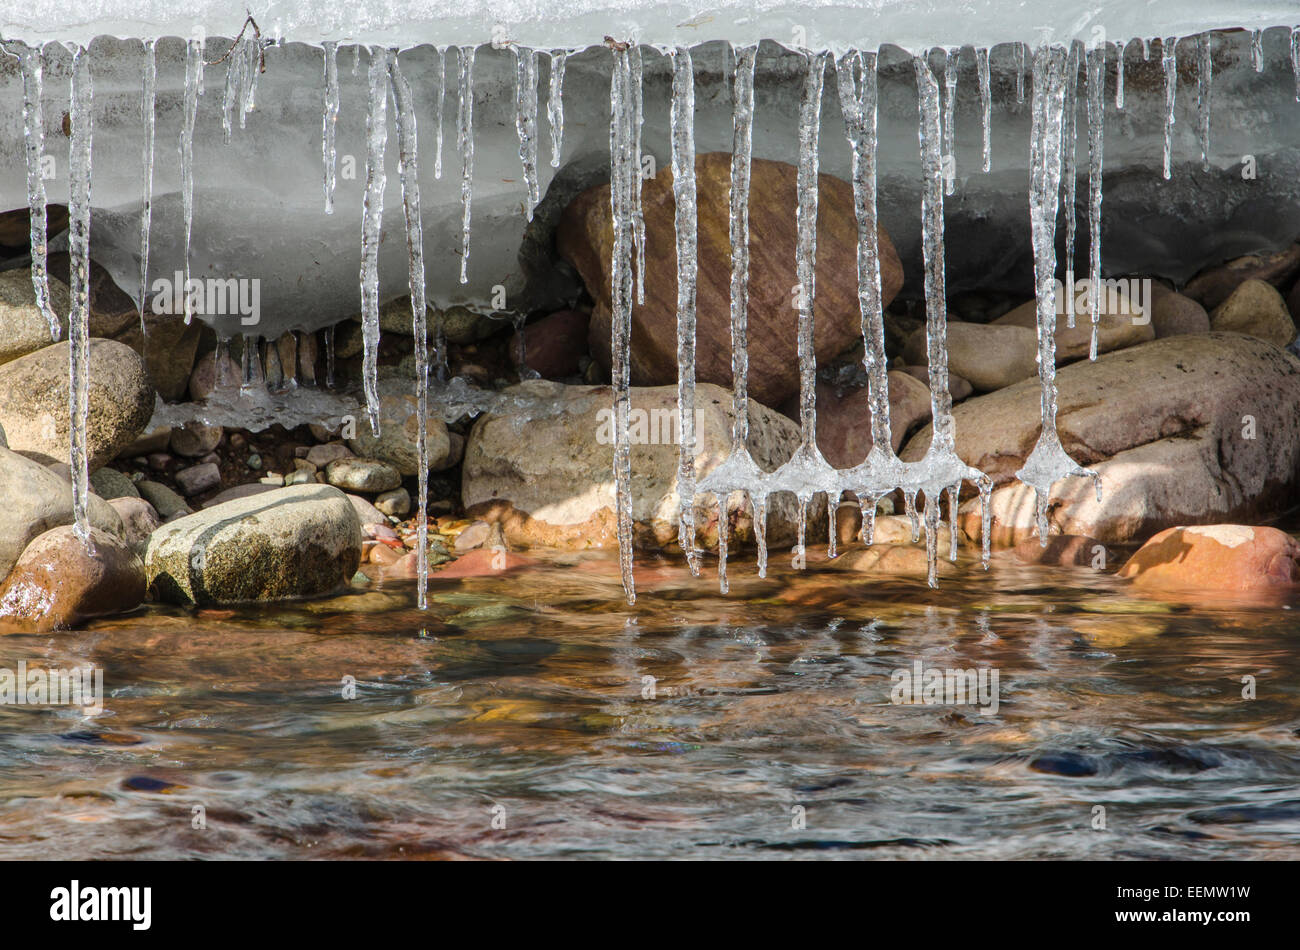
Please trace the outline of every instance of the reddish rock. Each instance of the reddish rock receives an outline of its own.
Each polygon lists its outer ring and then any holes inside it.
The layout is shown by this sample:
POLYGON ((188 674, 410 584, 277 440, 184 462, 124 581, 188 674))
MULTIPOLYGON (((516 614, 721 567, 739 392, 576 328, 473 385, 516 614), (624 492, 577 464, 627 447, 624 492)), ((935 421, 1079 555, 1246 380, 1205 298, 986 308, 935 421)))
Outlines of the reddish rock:
POLYGON ((26 547, 0 590, 0 625, 25 632, 72 628, 88 618, 129 611, 143 602, 146 588, 144 566, 127 542, 92 527, 90 550, 75 534, 71 524, 49 530, 38 536, 26 547))
POLYGON ((1136 585, 1144 588, 1175 591, 1268 592, 1289 589, 1300 577, 1300 542, 1276 528, 1228 524, 1167 528, 1148 540, 1119 571, 1120 576, 1133 579, 1136 585))
MULTIPOLYGON (((973 385, 962 376, 949 372, 949 391, 953 402, 959 402, 971 396, 973 392, 973 385)), ((929 388, 929 373, 928 366, 922 365, 897 367, 900 371, 914 377, 929 388)))
POLYGON ((1218 307, 1242 283, 1251 278, 1265 281, 1276 287, 1284 286, 1286 282, 1300 271, 1300 243, 1273 254, 1263 255, 1248 255, 1205 269, 1192 278, 1183 289, 1183 294, 1200 303, 1208 311, 1218 307))
POLYGON ((563 310, 551 314, 526 326, 512 336, 509 349, 510 359, 517 370, 520 366, 521 338, 523 343, 523 365, 547 379, 558 379, 574 376, 580 372, 579 361, 588 351, 589 316, 581 311, 563 310))
MULTIPOLYGON (((783 162, 753 160, 750 202, 751 263, 749 291, 749 397, 768 406, 779 405, 799 390, 796 345, 797 310, 792 305, 795 284, 796 168, 783 162)), ((642 196, 646 227, 645 303, 633 307, 631 374, 633 386, 669 385, 677 380, 676 333, 677 300, 675 228, 671 173, 661 168, 655 178, 645 181, 642 196)), ((729 317, 731 255, 729 233, 730 153, 710 153, 697 156, 698 251, 697 381, 732 386, 729 317)), ((853 345, 860 335, 857 271, 857 230, 851 185, 830 175, 820 175, 819 194, 816 317, 816 355, 827 362, 853 345)), ((584 191, 565 210, 556 236, 559 253, 576 267, 597 304, 591 318, 589 341, 592 356, 608 371, 610 348, 610 266, 613 237, 608 184, 584 191)), ((879 231, 883 303, 888 305, 903 284, 902 265, 887 233, 879 231)))
MULTIPOLYGON (((836 468, 852 467, 863 461, 873 445, 869 395, 867 386, 840 387, 819 378, 816 388, 817 408, 817 444, 827 461, 836 468)), ((930 393, 927 387, 909 374, 893 370, 889 375, 890 418, 892 447, 897 452, 907 435, 930 419, 930 393)), ((797 422, 799 417, 797 396, 783 407, 784 414, 797 422)))
POLYGON ((1151 287, 1151 323, 1157 339, 1172 336, 1197 333, 1208 333, 1210 329, 1209 315, 1201 304, 1187 296, 1172 291, 1158 281, 1153 281, 1151 287))
POLYGON ((1095 538, 1079 535, 1050 535, 1046 546, 1041 545, 1037 537, 1028 538, 1016 545, 1014 551, 1016 558, 1025 563, 1052 566, 1093 566, 1097 563, 1104 570, 1108 554, 1103 544, 1095 538))

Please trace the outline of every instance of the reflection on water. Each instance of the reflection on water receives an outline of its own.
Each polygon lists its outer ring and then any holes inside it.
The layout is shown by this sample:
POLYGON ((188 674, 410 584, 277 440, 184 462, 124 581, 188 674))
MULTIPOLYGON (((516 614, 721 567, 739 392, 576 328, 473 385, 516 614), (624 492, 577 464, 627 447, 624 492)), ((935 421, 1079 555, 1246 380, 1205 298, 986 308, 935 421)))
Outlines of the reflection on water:
POLYGON ((1300 626, 1293 605, 1165 603, 1137 595, 1123 582, 1082 569, 1028 569, 1000 555, 988 575, 969 561, 935 593, 920 579, 882 578, 834 570, 813 555, 806 575, 774 566, 773 577, 759 581, 750 562, 734 564, 730 597, 671 562, 640 562, 636 608, 625 607, 614 557, 597 554, 562 558, 520 574, 431 583, 430 611, 417 612, 410 581, 320 601, 235 611, 151 611, 68 634, 0 638, 2 666, 102 666, 106 711, 92 720, 66 708, 0 707, 0 857, 455 857, 1293 858, 1300 854, 1300 626), (920 660, 926 668, 994 667, 1000 674, 1000 706, 992 717, 970 706, 890 704, 891 673, 920 660), (1246 675, 1255 677, 1257 699, 1241 698, 1246 675))

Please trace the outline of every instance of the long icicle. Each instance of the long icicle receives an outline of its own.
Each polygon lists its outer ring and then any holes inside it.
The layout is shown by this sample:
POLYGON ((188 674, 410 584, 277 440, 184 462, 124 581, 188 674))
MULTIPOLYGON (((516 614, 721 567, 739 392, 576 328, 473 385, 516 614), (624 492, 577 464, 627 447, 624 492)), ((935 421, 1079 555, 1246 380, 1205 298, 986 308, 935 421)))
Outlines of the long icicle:
POLYGON ((324 90, 324 103, 322 115, 322 154, 324 174, 324 191, 325 213, 332 214, 334 209, 334 195, 336 183, 337 152, 336 147, 336 129, 340 103, 339 83, 337 61, 337 41, 325 41, 323 54, 324 90))
MULTIPOLYGON (((1104 109, 1104 88, 1106 57, 1106 47, 1100 44, 1087 52, 1087 103, 1089 158, 1089 246, 1090 278, 1088 299, 1091 325, 1090 359, 1095 361, 1097 357, 1101 288, 1101 221, 1104 109)), ((1065 293, 1073 295, 1073 287, 1067 287, 1065 293)))
POLYGON ((1262 29, 1256 29, 1252 31, 1251 44, 1251 63, 1256 73, 1262 72, 1264 67, 1262 44, 1262 29))
POLYGON ((1014 44, 1015 55, 1014 59, 1016 72, 1016 96, 1018 104, 1023 104, 1025 97, 1025 87, 1024 83, 1026 67, 1026 45, 1021 41, 1014 44))
POLYGON ((470 244, 472 189, 474 156, 473 121, 473 69, 475 46, 460 46, 459 51, 459 97, 458 120, 458 145, 462 162, 461 194, 462 212, 462 249, 460 283, 468 283, 468 267, 470 244))
POLYGON ((629 51, 630 81, 629 93, 633 110, 633 146, 632 157, 635 167, 632 198, 634 247, 636 255, 636 301, 639 306, 645 303, 645 259, 646 231, 642 200, 643 183, 642 164, 642 130, 644 121, 643 70, 642 52, 639 45, 634 44, 629 51))
POLYGON ((1300 102, 1300 26, 1292 28, 1290 35, 1290 56, 1296 88, 1295 93, 1296 100, 1300 102))
POLYGON ((434 175, 436 180, 440 180, 442 176, 442 158, 444 135, 444 123, 446 80, 446 55, 447 47, 438 47, 438 87, 435 102, 435 120, 436 133, 434 175))
POLYGON ((89 544, 88 500, 89 496, 88 474, 89 304, 89 253, 91 218, 91 190, 93 126, 93 88, 87 50, 77 46, 73 56, 70 90, 69 201, 69 239, 71 307, 69 317, 69 394, 72 491, 75 534, 89 544))
POLYGON ((367 155, 366 164, 366 185, 363 202, 362 231, 362 258, 360 281, 363 339, 363 386, 372 432, 377 436, 380 431, 379 398, 377 384, 377 359, 380 336, 378 259, 382 228, 384 194, 386 183, 384 159, 387 137, 388 64, 390 54, 378 46, 370 50, 368 108, 366 124, 367 155))
POLYGON ((59 341, 61 334, 60 318, 51 308, 47 262, 47 200, 43 174, 44 154, 44 126, 42 110, 43 68, 43 50, 39 47, 24 46, 21 51, 21 66, 23 78, 23 103, 24 137, 30 222, 31 276, 38 310, 46 317, 52 340, 59 341))
POLYGON ((137 305, 140 316, 142 338, 147 345, 147 329, 145 317, 145 302, 147 294, 150 245, 156 116, 156 40, 147 40, 144 45, 141 111, 144 130, 142 203, 140 226, 140 252, 139 289, 137 295, 137 305))
POLYGON ((1162 40, 1162 64, 1164 73, 1165 91, 1163 172, 1164 180, 1169 180, 1171 176, 1172 130, 1175 120, 1174 112, 1177 80, 1176 63, 1176 37, 1167 37, 1162 40))
POLYGON ((631 470, 629 436, 630 396, 630 343, 632 299, 631 255, 635 228, 633 198, 634 176, 639 176, 639 168, 633 167, 634 107, 632 101, 632 68, 628 49, 615 49, 610 91, 611 119, 610 132, 611 180, 610 196, 614 238, 611 261, 611 377, 614 391, 615 427, 613 470, 615 481, 615 501, 621 572, 627 602, 634 605, 636 596, 633 568, 633 529, 630 486, 631 470))
POLYGON ((547 111, 551 137, 551 167, 558 168, 562 149, 564 129, 563 91, 567 52, 563 50, 551 51, 547 111))
POLYGON ((414 98, 409 84, 402 74, 395 50, 389 57, 399 151, 399 179, 401 184, 408 253, 408 278, 411 301, 416 380, 418 510, 417 517, 417 597, 419 610, 427 609, 428 561, 428 478, 429 462, 427 436, 429 371, 428 366, 426 292, 419 182, 418 140, 414 98))
POLYGON ((531 222, 534 209, 540 200, 537 164, 537 114, 538 104, 537 75, 538 57, 535 49, 516 46, 514 52, 516 63, 516 129, 519 142, 519 154, 523 171, 526 192, 525 219, 531 222))
POLYGON ((184 236, 181 291, 184 304, 184 318, 186 325, 192 321, 192 299, 189 292, 193 207, 193 149, 194 131, 204 66, 203 56, 204 44, 202 39, 195 38, 188 40, 185 71, 183 127, 180 136, 180 151, 182 190, 182 203, 184 236))
POLYGON ((1077 191, 1077 122, 1078 74, 1083 47, 1081 41, 1076 40, 1070 46, 1066 67, 1063 107, 1064 111, 1061 138, 1062 158, 1061 181, 1063 190, 1062 207, 1066 229, 1064 266, 1066 294, 1063 302, 1068 327, 1073 328, 1075 323, 1075 254, 1077 223, 1076 207, 1077 191))
MULTIPOLYGON (((700 556, 695 543, 695 393, 696 295, 698 240, 694 126, 695 110, 693 63, 689 47, 677 47, 672 54, 671 164, 673 177, 677 266, 677 328, 679 435, 679 464, 677 482, 679 505, 679 542, 693 575, 699 576, 700 556)), ((558 143, 553 152, 558 155, 558 143)))
POLYGON ((980 48, 976 50, 978 76, 981 102, 983 142, 982 163, 982 171, 987 174, 991 168, 991 83, 989 53, 988 48, 980 48))
POLYGON ((943 122, 942 131, 944 190, 946 196, 954 195, 956 174, 955 143, 955 112, 960 48, 944 49, 943 88, 943 122))
POLYGON ((1116 42, 1117 59, 1116 64, 1116 84, 1115 105, 1117 110, 1124 110, 1125 98, 1125 53, 1128 41, 1121 40, 1116 42))
POLYGON ((1210 140, 1212 64, 1212 33, 1206 32, 1197 36, 1196 43, 1198 58, 1198 113, 1202 160, 1202 170, 1208 172, 1210 169, 1210 140))

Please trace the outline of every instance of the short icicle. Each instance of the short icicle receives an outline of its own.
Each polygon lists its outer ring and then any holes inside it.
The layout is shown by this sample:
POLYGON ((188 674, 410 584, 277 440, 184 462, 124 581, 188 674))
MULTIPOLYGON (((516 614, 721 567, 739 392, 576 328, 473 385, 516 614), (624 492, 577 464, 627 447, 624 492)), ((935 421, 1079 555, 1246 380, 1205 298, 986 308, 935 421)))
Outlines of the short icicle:
POLYGON ((89 496, 88 473, 89 331, 91 192, 93 126, 93 90, 88 53, 84 47, 77 47, 73 55, 70 89, 69 195, 69 239, 71 308, 69 315, 69 391, 72 492, 75 535, 88 544, 90 537, 87 510, 89 496))
POLYGON ((61 334, 60 317, 51 308, 47 262, 47 200, 44 182, 44 126, 42 108, 43 70, 43 50, 39 47, 24 46, 20 54, 23 83, 23 102, 24 138, 30 223, 31 275, 37 308, 47 320, 52 340, 59 341, 61 334))
POLYGON ((446 81, 446 57, 447 47, 440 47, 436 48, 438 53, 438 86, 435 101, 435 116, 434 120, 436 132, 434 174, 435 180, 440 180, 442 176, 442 159, 444 136, 444 124, 446 81))
POLYGON ((553 168, 559 168, 564 132, 563 91, 567 51, 557 50, 550 53, 550 66, 547 113, 551 136, 551 154, 550 163, 553 168))
POLYGON ((956 175, 955 142, 955 114, 960 48, 944 49, 943 126, 942 130, 943 152, 943 170, 946 196, 954 195, 956 175))
POLYGON ((1198 60, 1198 113, 1202 166, 1203 171, 1210 171, 1210 141, 1212 64, 1212 35, 1208 32, 1197 35, 1196 44, 1198 60))
POLYGON ((1125 53, 1127 46, 1127 41, 1121 40, 1116 42, 1116 83, 1115 106, 1118 111, 1124 109, 1125 99, 1125 53))
POLYGON ((519 154, 522 167, 526 191, 525 216, 527 221, 532 221, 533 211, 540 200, 537 163, 538 157, 537 132, 538 90, 538 55, 535 49, 516 46, 514 50, 516 62, 516 129, 519 142, 519 154))
POLYGON ((1290 56, 1295 82, 1295 96, 1297 101, 1300 101, 1300 26, 1292 28, 1290 35, 1290 56))
POLYGON ((458 120, 458 146, 461 157, 462 250, 460 274, 460 284, 468 283, 468 267, 470 248, 472 190, 474 157, 473 118, 473 70, 475 46, 460 46, 459 51, 459 97, 458 120))
POLYGON ((1064 269, 1066 294, 1063 303, 1068 327, 1073 328, 1075 324, 1075 277, 1077 217, 1076 212, 1077 184, 1077 140, 1078 76, 1080 61, 1083 57, 1083 45, 1079 40, 1071 43, 1066 67, 1061 140, 1062 155, 1061 184, 1063 189, 1062 208, 1066 228, 1064 269))
POLYGON ((366 124, 366 184, 363 202, 362 233, 362 259, 360 279, 363 343, 363 386, 372 432, 378 436, 380 429, 377 360, 380 337, 378 256, 382 232, 383 203, 386 180, 384 160, 387 138, 388 73, 390 52, 375 46, 370 50, 368 109, 366 124))
POLYGON ((1259 29, 1252 30, 1251 45, 1251 62, 1254 69, 1257 73, 1262 72, 1264 64, 1263 56, 1262 43, 1263 31, 1259 29))
POLYGON ((642 135, 644 118, 643 59, 640 46, 634 43, 629 51, 631 85, 630 92, 633 115, 633 149, 634 175, 632 199, 633 219, 633 236, 636 259, 635 281, 637 305, 643 305, 645 301, 645 259, 646 232, 642 198, 643 186, 642 163, 642 135))
POLYGON ((991 83, 989 53, 988 48, 978 48, 976 52, 982 115, 982 171, 987 174, 991 168, 991 83))
POLYGON ((1167 37, 1162 40, 1162 65, 1164 73, 1165 93, 1163 171, 1163 178, 1168 181, 1171 177, 1172 131, 1175 120, 1174 112, 1177 80, 1176 63, 1176 37, 1167 37))

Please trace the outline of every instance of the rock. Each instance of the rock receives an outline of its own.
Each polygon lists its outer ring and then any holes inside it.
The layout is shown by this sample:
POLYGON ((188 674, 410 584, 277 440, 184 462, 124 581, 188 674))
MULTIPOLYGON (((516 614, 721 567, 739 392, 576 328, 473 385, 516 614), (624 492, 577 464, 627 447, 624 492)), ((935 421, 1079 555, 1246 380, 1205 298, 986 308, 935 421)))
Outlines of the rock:
POLYGON ((221 480, 220 470, 216 464, 210 463, 205 463, 178 470, 174 477, 183 494, 187 497, 200 494, 218 486, 221 480))
POLYGON ((401 476, 393 467, 379 460, 364 458, 345 458, 334 460, 326 466, 325 473, 328 483, 350 492, 379 493, 389 491, 400 486, 401 476))
POLYGON ((133 610, 143 602, 145 594, 145 575, 140 559, 124 539, 92 527, 89 547, 76 535, 73 526, 59 526, 44 532, 29 543, 0 589, 0 623, 20 624, 23 632, 72 628, 90 618, 133 610))
POLYGON ((188 387, 190 399, 197 401, 206 400, 218 387, 225 388, 238 386, 241 379, 241 368, 226 352, 222 352, 219 360, 216 351, 211 351, 198 358, 189 377, 188 387))
MULTIPOLYGON (((1013 384, 1036 374, 1037 345, 1035 332, 1014 324, 978 324, 949 321, 947 328, 950 371, 965 377, 978 392, 991 392, 1013 384)), ((929 366, 925 330, 922 326, 908 339, 903 356, 909 365, 929 366)))
POLYGON ((90 485, 93 491, 102 498, 107 501, 122 497, 139 497, 139 493, 132 479, 123 473, 111 468, 106 467, 98 470, 89 476, 90 485))
POLYGON ((558 379, 577 375, 580 371, 580 359, 588 353, 589 314, 574 310, 562 310, 550 314, 526 326, 512 336, 509 347, 512 364, 519 369, 522 340, 524 365, 545 379, 558 379))
POLYGON ((440 464, 432 467, 431 471, 438 472, 445 471, 458 465, 463 460, 465 441, 465 437, 459 433, 448 429, 448 438, 449 446, 447 454, 440 464))
POLYGON ((163 484, 147 480, 141 480, 136 486, 141 496, 153 506, 165 521, 178 514, 188 515, 191 510, 182 497, 163 484))
POLYGON ((376 498, 374 504, 375 508, 386 515, 397 517, 404 517, 412 511, 412 499, 406 489, 399 486, 398 488, 381 493, 376 498))
MULTIPOLYGON (((1097 332, 1098 353, 1110 352, 1150 341, 1156 337, 1150 310, 1144 314, 1123 290, 1113 293, 1103 292, 1097 332)), ((1091 344, 1092 325, 1089 313, 1087 289, 1076 292, 1074 303, 1074 328, 1068 327, 1063 300, 1058 298, 1055 339, 1057 366, 1088 358, 1091 344)), ((1030 299, 993 322, 993 326, 1019 326, 1034 332, 1036 346, 1037 302, 1030 299)))
MULTIPOLYGON (((817 444, 828 462, 838 468, 849 468, 862 462, 872 446, 870 401, 867 386, 840 387, 820 378, 817 383, 817 444)), ((908 374, 894 371, 889 373, 890 418, 892 447, 897 451, 908 434, 930 418, 930 393, 927 387, 908 374)), ((797 422, 798 406, 796 401, 784 407, 789 417, 797 422)))
POLYGON ((146 501, 139 497, 122 496, 109 500, 110 506, 117 512, 123 523, 126 542, 137 555, 142 558, 151 535, 162 523, 157 511, 146 501))
POLYGON ((1210 332, 1209 316, 1202 305, 1189 297, 1172 291, 1158 281, 1152 281, 1151 325, 1157 338, 1188 334, 1210 332))
POLYGON ((320 481, 315 472, 302 469, 297 469, 283 478, 283 485, 309 484, 320 481))
MULTIPOLYGON (((380 381, 381 435, 373 435, 364 407, 359 407, 355 413, 356 420, 354 436, 347 440, 348 445, 358 456, 375 459, 388 463, 402 476, 417 476, 419 467, 416 443, 418 436, 418 419, 415 396, 408 392, 409 384, 393 381, 380 381)), ((441 419, 431 415, 426 421, 426 440, 430 470, 436 470, 446 456, 450 446, 446 425, 441 419)), ((309 455, 309 460, 316 461, 309 455)))
POLYGON ((273 484, 249 483, 234 486, 219 493, 211 498, 203 507, 207 509, 231 501, 256 495, 275 490, 283 486, 283 481, 278 481, 273 484))
POLYGON ((368 501, 356 495, 348 494, 347 497, 357 514, 361 525, 364 527, 372 525, 381 525, 387 528, 388 522, 386 515, 368 501))
POLYGON ((164 525, 152 535, 144 562, 150 590, 160 599, 171 603, 220 604, 322 595, 345 585, 356 572, 361 556, 361 530, 355 511, 342 492, 326 485, 290 487, 225 503, 164 525))
POLYGON ((199 458, 211 452, 218 446, 224 433, 223 427, 218 425, 209 425, 191 420, 182 427, 173 429, 171 433, 170 448, 173 453, 190 458, 199 458))
MULTIPOLYGON (((23 267, 0 272, 0 364, 5 364, 48 346, 53 342, 48 319, 37 307, 30 269, 23 267)), ((63 323, 70 308, 70 298, 67 286, 62 281, 50 280, 50 305, 55 314, 64 315, 63 323)))
MULTIPOLYGON (((468 440, 462 472, 461 494, 468 517, 501 522, 510 544, 570 547, 605 547, 616 543, 613 529, 611 392, 608 387, 570 386, 534 379, 505 392, 544 400, 557 407, 557 413, 528 420, 487 414, 476 421, 468 440)), ((677 458, 676 386, 632 389, 632 495, 637 545, 653 548, 675 543, 678 501, 676 492, 677 458)), ((730 453, 731 395, 719 387, 701 383, 696 390, 697 434, 696 473, 701 479, 730 453)), ((782 415, 750 401, 750 449, 758 466, 770 470, 789 458, 799 441, 798 427, 782 415)), ((793 497, 779 494, 772 499, 767 535, 774 546, 794 539, 797 510, 793 497)), ((698 497, 695 515, 702 545, 716 544, 717 510, 712 498, 698 497)), ((751 528, 748 513, 732 512, 733 526, 743 539, 751 528)))
POLYGON ((1248 255, 1205 269, 1190 280, 1183 289, 1184 295, 1198 302, 1207 310, 1214 310, 1234 292, 1240 284, 1249 279, 1259 279, 1277 287, 1282 286, 1300 270, 1300 245, 1293 245, 1277 253, 1264 255, 1248 255))
MULTIPOLYGON (((927 554, 923 545, 898 544, 882 544, 844 552, 830 565, 839 570, 885 574, 896 574, 924 577, 928 572, 927 554)), ((937 574, 941 576, 957 575, 959 568, 946 558, 947 544, 945 535, 941 539, 939 549, 940 555, 936 564, 937 574)))
POLYGON ((1137 586, 1149 589, 1198 593, 1208 591, 1253 592, 1287 590, 1300 580, 1300 543, 1284 532, 1274 528, 1232 524, 1211 524, 1191 527, 1175 526, 1162 531, 1146 542, 1120 570, 1119 576, 1132 579, 1137 586))
POLYGON ((323 469, 331 462, 337 459, 354 457, 354 452, 341 442, 334 442, 326 444, 313 446, 306 453, 305 460, 313 465, 318 469, 323 469))
MULTIPOLYGON (((970 382, 964 378, 950 371, 948 375, 949 392, 954 402, 959 402, 969 397, 974 390, 970 382)), ((921 382, 928 390, 929 384, 929 372, 927 366, 899 366, 898 370, 911 376, 921 382)), ((891 385, 891 404, 893 399, 893 390, 891 385)))
POLYGON ((318 357, 318 341, 315 333, 305 332, 299 335, 297 343, 297 379, 300 385, 311 386, 317 385, 316 368, 318 357))
MULTIPOLYGON (((73 523, 71 484, 36 462, 0 447, 0 579, 7 575, 30 541, 48 529, 73 523)), ((92 493, 87 502, 87 517, 91 526, 120 538, 125 536, 125 529, 119 516, 107 502, 92 493)))
MULTIPOLYGON (((1289 509, 1300 456, 1300 360, 1259 339, 1229 332, 1166 338, 1064 367, 1058 373, 1058 431, 1065 450, 1079 463, 1097 469, 1104 483, 1103 500, 1097 502, 1090 480, 1069 478, 1053 488, 1048 519, 1058 533, 1090 536, 1106 544, 1139 539, 1173 525, 1261 518, 1289 509)), ((997 393, 968 400, 953 409, 957 454, 993 478, 993 542, 1012 545, 1032 534, 1035 509, 1032 490, 1011 480, 1038 438, 1039 381, 1029 380, 997 393)), ((907 444, 900 457, 911 462, 921 458, 931 439, 928 425, 907 444)), ((978 537, 978 509, 972 502, 961 508, 967 532, 978 537)))
MULTIPOLYGON (((441 313, 444 336, 449 343, 461 345, 471 344, 487 338, 501 328, 502 324, 489 316, 477 313, 463 306, 452 306, 441 313)), ((410 311, 408 302, 407 307, 407 316, 408 336, 410 328, 410 311)), ((435 325, 432 316, 429 322, 430 331, 435 325)))
POLYGON ((1017 559, 1024 563, 1051 566, 1096 566, 1104 570, 1108 557, 1105 547, 1098 539, 1076 535, 1050 535, 1046 546, 1042 545, 1037 537, 1027 538, 1015 546, 1014 553, 1017 559))
POLYGON ((174 458, 167 453, 154 453, 147 456, 146 461, 149 467, 155 471, 165 471, 170 465, 174 458))
MULTIPOLYGON (((750 208, 751 247, 749 318, 750 397, 763 405, 778 406, 799 390, 796 345, 797 310, 791 305, 795 274, 796 168, 784 163, 755 159, 752 165, 750 208)), ((644 182, 642 195, 646 232, 645 302, 633 308, 631 379, 636 387, 671 384, 677 380, 675 213, 671 173, 661 165, 656 176, 644 182)), ((729 277, 732 263, 729 233, 730 153, 715 152, 696 156, 699 258, 696 380, 731 387, 729 277)), ((817 236, 816 355, 826 362, 851 346, 861 336, 857 294, 857 230, 851 185, 839 178, 820 175, 817 236)), ((555 237, 559 254, 575 266, 596 303, 590 322, 589 345, 593 358, 608 372, 610 353, 610 275, 612 232, 609 187, 607 183, 581 193, 564 211, 555 237)), ((883 303, 888 305, 903 284, 902 264, 883 228, 879 235, 883 303)))
POLYGON ((455 546, 456 553, 463 553, 481 547, 488 539, 491 534, 492 526, 485 522, 477 521, 468 526, 456 537, 455 546))
POLYGON ((1283 299, 1276 289, 1262 280, 1250 279, 1243 282, 1213 311, 1210 322, 1213 330, 1243 333, 1263 339, 1284 348, 1296 339, 1297 333, 1295 325, 1283 299))
MULTIPOLYGON (((430 571, 429 577, 445 580, 499 575, 504 572, 539 564, 538 560, 504 549, 479 548, 464 554, 436 569, 430 571)), ((412 562, 410 566, 410 576, 414 576, 414 553, 406 557, 412 562)))
POLYGON ((118 454, 118 458, 129 459, 137 458, 165 452, 169 448, 171 436, 171 428, 166 426, 156 428, 140 436, 118 454))
MULTIPOLYGON (((11 448, 42 454, 52 460, 67 460, 70 456, 68 374, 69 347, 67 341, 47 347, 7 363, 0 381, 0 425, 4 426, 11 448)), ((89 372, 87 434, 89 470, 100 468, 138 438, 153 413, 155 397, 140 356, 123 344, 103 339, 91 339, 89 347, 89 372)))

